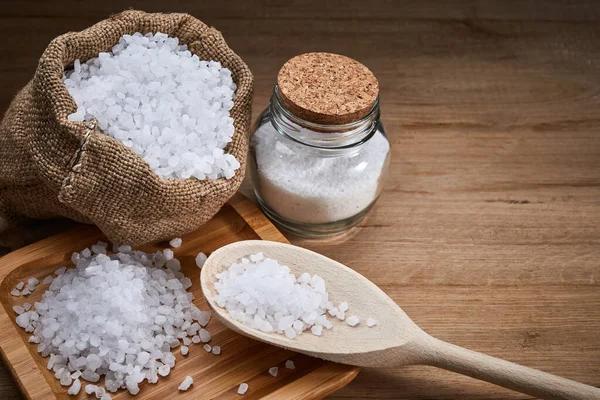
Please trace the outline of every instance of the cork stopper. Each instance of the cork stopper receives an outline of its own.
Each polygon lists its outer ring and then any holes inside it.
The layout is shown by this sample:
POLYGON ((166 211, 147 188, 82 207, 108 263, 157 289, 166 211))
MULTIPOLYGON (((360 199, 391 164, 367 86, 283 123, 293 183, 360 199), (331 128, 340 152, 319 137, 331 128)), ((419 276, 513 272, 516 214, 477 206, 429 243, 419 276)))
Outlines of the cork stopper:
POLYGON ((377 98, 379 90, 377 79, 367 67, 353 59, 340 55, 329 53, 305 53, 292 58, 283 65, 279 72, 277 81, 281 100, 287 109, 298 117, 310 122, 326 125, 334 125, 351 123, 364 117, 372 108, 377 98))

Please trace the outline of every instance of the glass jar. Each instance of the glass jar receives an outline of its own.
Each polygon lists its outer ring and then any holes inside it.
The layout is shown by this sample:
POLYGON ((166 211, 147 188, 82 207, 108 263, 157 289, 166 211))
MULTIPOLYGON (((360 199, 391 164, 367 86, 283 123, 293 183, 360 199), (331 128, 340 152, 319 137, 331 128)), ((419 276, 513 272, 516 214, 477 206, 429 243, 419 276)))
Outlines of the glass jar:
POLYGON ((380 119, 379 96, 365 116, 353 122, 338 125, 314 123, 299 117, 290 111, 283 103, 279 88, 276 84, 269 107, 262 113, 255 127, 251 142, 249 165, 255 194, 265 214, 280 227, 300 236, 319 237, 343 232, 360 222, 376 201, 381 192, 389 168, 390 158, 390 144, 380 119))

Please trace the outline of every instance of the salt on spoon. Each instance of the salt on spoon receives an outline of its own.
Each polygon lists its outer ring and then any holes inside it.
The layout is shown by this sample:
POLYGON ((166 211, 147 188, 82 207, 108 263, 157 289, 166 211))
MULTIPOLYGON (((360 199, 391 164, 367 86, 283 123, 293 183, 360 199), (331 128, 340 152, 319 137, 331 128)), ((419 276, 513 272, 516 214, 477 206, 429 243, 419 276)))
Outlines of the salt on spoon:
POLYGON ((600 389, 459 347, 434 338, 423 331, 405 314, 403 310, 376 285, 357 272, 340 263, 312 251, 288 244, 266 241, 250 240, 233 243, 214 251, 205 263, 201 271, 201 287, 209 305, 224 324, 235 331, 261 341, 312 356, 351 365, 388 368, 392 366, 411 365, 431 365, 466 375, 527 394, 543 398, 564 398, 580 400, 600 399, 600 389), (309 334, 298 335, 293 339, 275 333, 265 332, 247 326, 231 317, 215 302, 217 275, 248 255, 260 253, 290 267, 290 272, 298 276, 307 271, 320 276, 327 282, 336 282, 329 288, 331 298, 351 300, 353 314, 384 322, 372 328, 351 327, 339 321, 329 335, 316 336, 309 334))

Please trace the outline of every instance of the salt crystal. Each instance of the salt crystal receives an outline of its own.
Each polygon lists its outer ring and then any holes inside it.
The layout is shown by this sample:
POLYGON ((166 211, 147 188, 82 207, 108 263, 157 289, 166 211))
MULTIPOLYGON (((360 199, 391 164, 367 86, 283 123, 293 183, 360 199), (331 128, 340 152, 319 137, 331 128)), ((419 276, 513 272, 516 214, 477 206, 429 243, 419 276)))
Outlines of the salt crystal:
POLYGON ((360 320, 357 316, 353 315, 346 319, 346 323, 350 326, 354 327, 355 326, 358 324, 359 324, 360 320))
POLYGON ((295 369, 295 363, 291 360, 287 360, 285 363, 285 367, 288 369, 293 369, 291 370, 295 369))
POLYGON ((186 376, 180 385, 179 384, 178 390, 183 391, 185 391, 189 389, 189 388, 193 383, 193 378, 189 376, 186 376))
POLYGON ((278 367, 273 367, 268 370, 269 374, 273 376, 274 377, 276 377, 278 374, 278 367))
POLYGON ((74 396, 78 394, 79 394, 81 387, 81 382, 79 379, 75 379, 70 387, 67 392, 70 395, 74 396))
POLYGON ((167 376, 170 372, 170 366, 166 365, 163 365, 158 368, 158 374, 162 376, 167 376))
POLYGON ((324 328, 320 325, 313 325, 311 328, 312 335, 313 334, 317 336, 321 336, 322 334, 322 328, 324 328))
POLYGON ((207 352, 211 352, 212 348, 211 345, 207 344, 206 343, 203 347, 203 349, 207 352))
POLYGON ((178 248, 180 247, 182 243, 182 239, 180 238, 175 238, 169 241, 170 246, 174 248, 178 248))
POLYGON ((190 340, 187 336, 183 338, 183 342, 184 346, 188 346, 192 343, 191 338, 190 340))
POLYGON ((28 279, 28 286, 35 286, 39 284, 39 280, 37 278, 33 277, 28 279))
POLYGON ((370 316, 367 320, 367 325, 368 327, 372 327, 376 325, 377 324, 377 320, 371 317, 370 316))
POLYGON ((195 261, 197 266, 201 269, 205 263, 208 257, 203 253, 201 252, 196 256, 195 261))
POLYGON ((240 395, 244 395, 247 391, 249 387, 247 383, 241 383, 238 389, 237 393, 240 395))
POLYGON ((212 353, 215 355, 219 355, 221 352, 221 347, 219 346, 213 346, 212 349, 212 353))
POLYGON ((186 356, 188 354, 189 350, 190 349, 186 346, 182 346, 180 349, 182 355, 186 356))
POLYGON ((20 291, 17 289, 13 289, 10 293, 11 295, 16 297, 20 295, 20 291))
POLYGON ((19 315, 25 312, 26 310, 25 311, 24 307, 17 305, 12 307, 14 312, 19 315))
POLYGON ((201 342, 201 340, 200 336, 196 335, 195 334, 192 338, 192 342, 196 344, 201 342))
POLYGON ((29 324, 30 319, 28 313, 23 313, 18 316, 17 315, 16 321, 17 325, 23 328, 26 328, 29 324))
POLYGON ((92 384, 89 384, 85 386, 85 393, 89 395, 90 394, 95 393, 97 386, 92 384))
POLYGON ((31 308, 31 304, 27 302, 23 303, 23 308, 25 311, 29 311, 31 308))
POLYGON ((61 275, 65 272, 67 268, 65 266, 63 266, 59 268, 55 271, 56 276, 57 275, 61 275))
POLYGON ((16 285, 16 289, 18 290, 22 290, 25 284, 24 282, 20 282, 16 285))
POLYGON ((132 251, 132 247, 128 245, 120 245, 119 247, 118 245, 117 251, 123 253, 130 253, 132 251))
POLYGON ((53 280, 54 278, 50 275, 49 275, 45 277, 42 282, 44 284, 50 284, 53 280))
POLYGON ((206 343, 210 341, 211 340, 211 336, 209 332, 204 329, 201 329, 199 333, 200 338, 202 342, 206 343))

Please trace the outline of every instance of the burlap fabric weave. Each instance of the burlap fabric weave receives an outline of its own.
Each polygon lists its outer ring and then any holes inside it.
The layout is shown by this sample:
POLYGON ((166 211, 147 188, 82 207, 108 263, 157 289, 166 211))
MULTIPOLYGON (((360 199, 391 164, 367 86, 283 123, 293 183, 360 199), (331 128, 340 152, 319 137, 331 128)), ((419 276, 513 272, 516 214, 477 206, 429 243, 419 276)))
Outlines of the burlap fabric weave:
POLYGON ((175 237, 195 229, 210 219, 237 190, 243 179, 248 148, 247 134, 250 125, 253 78, 249 68, 227 45, 219 32, 187 14, 150 14, 138 11, 128 11, 114 16, 80 32, 71 32, 55 38, 43 53, 34 77, 13 100, 0 125, 0 215, 12 225, 19 225, 38 218, 66 217, 83 222, 96 224, 113 242, 136 244, 175 237), (177 37, 202 59, 219 61, 231 70, 237 89, 231 114, 234 120, 235 134, 226 151, 234 155, 242 165, 233 179, 201 180, 193 179, 162 179, 155 175, 146 162, 118 141, 96 129, 88 129, 85 122, 68 122, 67 116, 76 111, 76 105, 62 82, 63 70, 78 58, 83 61, 97 56, 99 52, 109 51, 123 34, 132 34, 138 31, 144 33, 159 31, 177 37))

